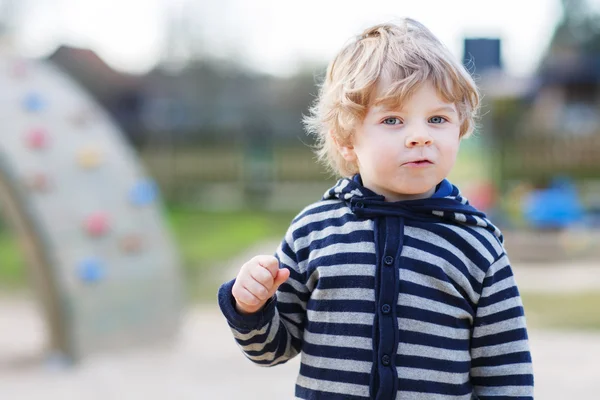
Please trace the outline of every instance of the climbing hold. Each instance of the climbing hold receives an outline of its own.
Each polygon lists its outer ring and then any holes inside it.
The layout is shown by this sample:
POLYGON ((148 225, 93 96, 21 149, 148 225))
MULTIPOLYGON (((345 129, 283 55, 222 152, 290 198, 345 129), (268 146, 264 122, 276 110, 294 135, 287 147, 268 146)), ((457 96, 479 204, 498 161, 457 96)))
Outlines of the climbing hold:
POLYGON ((48 176, 42 172, 36 172, 27 177, 25 184, 30 189, 37 192, 44 193, 50 191, 52 187, 52 185, 48 176))
POLYGON ((39 94, 35 93, 28 93, 23 101, 23 105, 26 111, 31 112, 39 112, 44 109, 46 105, 44 100, 39 94))
POLYGON ((29 148, 37 150, 43 149, 49 146, 49 136, 46 130, 40 128, 36 128, 28 132, 25 137, 26 144, 29 148))
POLYGON ((95 237, 99 237, 105 235, 108 231, 110 226, 108 217, 105 213, 97 212, 89 216, 88 216, 84 223, 85 230, 89 236, 95 237))
POLYGON ((120 247, 123 252, 129 254, 136 253, 140 251, 142 247, 142 239, 139 235, 133 234, 129 234, 122 237, 120 241, 120 247))
POLYGON ((102 153, 99 149, 93 148, 84 148, 78 152, 77 157, 77 161, 80 166, 84 168, 89 169, 97 167, 102 163, 103 157, 102 153))
POLYGON ((88 109, 83 109, 85 110, 80 110, 77 112, 71 115, 69 119, 70 121, 74 126, 82 128, 88 126, 93 118, 93 111, 92 111, 88 109))
POLYGON ((154 202, 158 194, 158 189, 155 182, 149 179, 139 181, 135 184, 130 193, 130 198, 131 202, 135 205, 140 206, 146 205, 154 202))
POLYGON ((106 272, 103 263, 98 259, 94 257, 88 257, 80 262, 77 267, 77 272, 79 277, 83 282, 88 283, 95 283, 100 281, 105 278, 106 272))
POLYGON ((11 73, 12 77, 19 79, 25 78, 27 75, 28 70, 28 66, 26 62, 21 59, 17 59, 19 60, 15 60, 12 64, 12 68, 11 73))

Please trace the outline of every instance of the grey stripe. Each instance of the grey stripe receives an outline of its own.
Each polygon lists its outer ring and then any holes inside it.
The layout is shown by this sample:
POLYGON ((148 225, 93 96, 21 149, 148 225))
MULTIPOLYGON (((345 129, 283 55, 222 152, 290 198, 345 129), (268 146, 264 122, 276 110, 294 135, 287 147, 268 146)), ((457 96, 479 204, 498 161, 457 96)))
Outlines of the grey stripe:
POLYGON ((482 317, 490 315, 507 310, 513 308, 517 307, 522 306, 522 302, 520 297, 513 297, 508 299, 495 303, 489 306, 483 307, 479 307, 477 311, 477 316, 482 317))
MULTIPOLYGON (((329 210, 303 216, 291 225, 289 229, 290 232, 293 232, 309 224, 325 220, 336 219, 348 214, 351 214, 352 212, 349 207, 340 207, 339 209, 333 210, 329 210)), ((322 203, 318 206, 324 205, 326 203, 322 203)), ((337 200, 332 203, 339 202, 339 200, 337 200)))
POLYGON ((532 386, 497 386, 493 387, 475 386, 475 393, 480 396, 492 396, 521 397, 531 397, 532 393, 532 386))
POLYGON ((414 283, 440 291, 459 299, 463 299, 460 293, 456 289, 450 282, 441 280, 412 271, 403 269, 400 269, 400 279, 406 281, 414 283))
POLYGON ((409 368, 403 367, 397 367, 398 376, 403 378, 428 382, 438 382, 442 383, 455 384, 459 385, 469 381, 469 372, 454 373, 452 372, 438 371, 430 369, 409 368))
POLYGON ((369 386, 338 382, 318 380, 300 375, 299 376, 296 382, 299 386, 309 389, 346 395, 369 397, 369 386))
POLYGON ((460 222, 464 222, 463 223, 467 221, 467 219, 465 215, 461 213, 454 213, 455 219, 460 222))
POLYGON ((411 392, 399 391, 396 398, 404 400, 472 400, 472 395, 470 394, 455 396, 444 394, 429 393, 411 392))
POLYGON ((302 364, 308 365, 313 367, 331 370, 348 371, 370 374, 372 367, 372 362, 368 362, 344 359, 338 359, 313 356, 302 352, 302 364))
POLYGON ((311 344, 325 346, 353 348, 368 350, 372 350, 373 346, 372 339, 370 338, 350 336, 334 335, 313 333, 307 330, 304 332, 304 341, 311 344))
POLYGON ((356 300, 375 301, 375 293, 373 289, 351 288, 335 288, 333 289, 315 289, 311 296, 313 300, 356 300))
POLYGON ((476 327, 473 331, 473 338, 477 338, 481 337, 495 334, 519 328, 525 327, 525 317, 516 317, 488 325, 480 326, 476 327))
POLYGON ((433 334, 437 336, 441 336, 452 339, 468 340, 470 336, 470 329, 462 329, 452 328, 426 322, 402 318, 397 318, 399 329, 428 334, 433 334))
POLYGON ((320 277, 331 277, 354 276, 366 276, 375 277, 375 265, 369 264, 338 264, 340 265, 335 265, 323 267, 318 267, 315 269, 319 271, 320 277))
POLYGON ((468 351, 462 350, 453 350, 427 346, 423 345, 418 345, 401 342, 398 345, 397 355, 402 355, 417 356, 441 360, 445 360, 461 362, 466 362, 471 361, 471 356, 468 351))
POLYGON ((359 242, 355 243, 336 243, 329 246, 311 251, 311 254, 309 258, 299 263, 298 263, 300 271, 305 271, 309 261, 322 257, 351 252, 354 253, 364 253, 375 254, 375 247, 374 242, 359 242))
POLYGON ((312 322, 334 323, 366 325, 372 325, 374 320, 374 313, 349 312, 332 312, 328 311, 322 312, 310 310, 307 310, 308 319, 312 322))
POLYGON ((310 246, 313 241, 322 239, 332 235, 339 234, 348 235, 359 230, 373 230, 373 222, 370 220, 366 220, 362 221, 350 221, 340 226, 329 226, 324 229, 311 231, 309 235, 298 238, 291 247, 298 251, 310 246))
POLYGON ((465 310, 442 303, 425 298, 413 295, 402 293, 400 293, 398 297, 398 305, 406 306, 438 312, 444 314, 458 318, 472 320, 472 315, 465 310))
POLYGON ((479 367, 475 367, 471 369, 471 374, 478 377, 485 376, 494 376, 517 375, 527 375, 532 374, 532 367, 530 363, 520 363, 518 364, 513 364, 493 366, 479 367))
POLYGON ((529 345, 527 339, 518 341, 490 346, 471 348, 471 356, 473 359, 485 357, 490 357, 518 352, 529 351, 529 345))

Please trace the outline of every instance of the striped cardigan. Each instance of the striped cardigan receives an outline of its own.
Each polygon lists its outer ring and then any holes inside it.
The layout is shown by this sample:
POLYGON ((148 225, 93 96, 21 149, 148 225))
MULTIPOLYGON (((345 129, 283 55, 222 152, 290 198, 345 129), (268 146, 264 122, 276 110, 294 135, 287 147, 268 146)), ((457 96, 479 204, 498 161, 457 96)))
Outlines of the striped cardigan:
POLYGON ((248 358, 259 365, 270 366, 280 364, 301 353, 301 364, 295 391, 297 399, 427 399, 533 399, 533 375, 523 308, 500 231, 462 197, 456 187, 444 180, 430 199, 390 203, 364 187, 358 175, 351 179, 342 179, 318 202, 305 208, 293 221, 276 255, 282 268, 290 269, 290 277, 261 311, 251 315, 238 315, 231 292, 233 280, 219 289, 219 304, 238 344, 248 358))

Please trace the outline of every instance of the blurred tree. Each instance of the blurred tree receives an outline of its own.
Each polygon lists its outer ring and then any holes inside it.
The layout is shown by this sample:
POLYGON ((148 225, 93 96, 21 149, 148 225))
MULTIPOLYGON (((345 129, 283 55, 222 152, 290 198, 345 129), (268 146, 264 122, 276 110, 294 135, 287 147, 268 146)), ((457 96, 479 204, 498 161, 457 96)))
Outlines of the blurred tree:
POLYGON ((575 48, 585 53, 600 53, 600 14, 594 12, 588 0, 562 0, 563 6, 563 19, 557 26, 550 47, 550 53, 559 52, 575 48))
POLYGON ((15 19, 16 13, 17 2, 13 0, 0 0, 0 37, 4 36, 11 33, 15 19))

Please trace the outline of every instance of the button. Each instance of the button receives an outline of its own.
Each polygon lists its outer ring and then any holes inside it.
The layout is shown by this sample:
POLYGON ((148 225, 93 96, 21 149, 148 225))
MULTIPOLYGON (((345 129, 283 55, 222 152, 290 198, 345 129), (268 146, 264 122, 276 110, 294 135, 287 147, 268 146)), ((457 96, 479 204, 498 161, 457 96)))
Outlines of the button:
POLYGON ((391 308, 389 304, 383 304, 381 308, 382 312, 385 314, 389 314, 391 310, 391 308))
POLYGON ((364 203, 362 202, 357 202, 356 205, 357 208, 364 208, 364 203))
POLYGON ((391 266, 394 262, 394 258, 391 256, 387 256, 385 257, 384 258, 384 263, 389 266, 390 264, 391 266))
POLYGON ((384 354, 381 359, 382 364, 385 366, 389 366, 390 364, 390 356, 386 354, 384 354))

